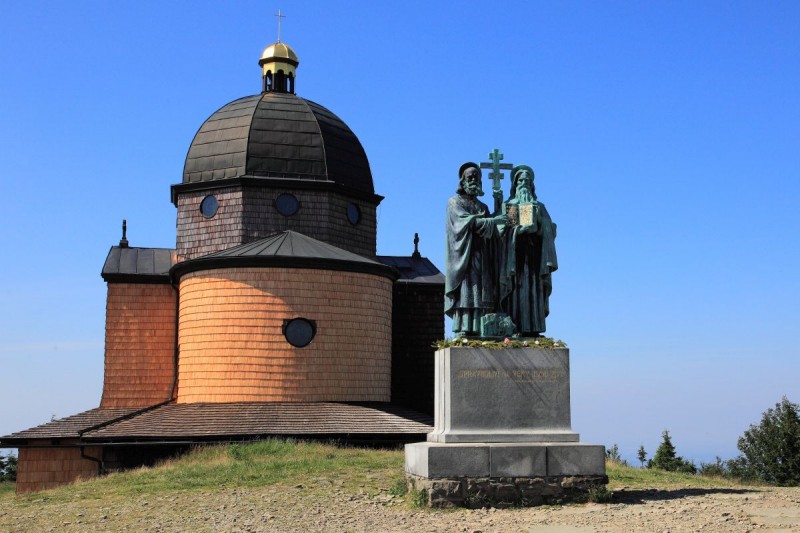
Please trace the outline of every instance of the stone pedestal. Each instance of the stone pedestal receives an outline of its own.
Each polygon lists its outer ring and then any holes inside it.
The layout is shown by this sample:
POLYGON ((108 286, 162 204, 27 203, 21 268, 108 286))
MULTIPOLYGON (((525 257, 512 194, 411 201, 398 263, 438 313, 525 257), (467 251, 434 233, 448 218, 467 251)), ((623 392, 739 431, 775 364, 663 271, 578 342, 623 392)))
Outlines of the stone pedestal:
POLYGON ((426 490, 430 505, 533 504, 580 499, 595 485, 606 483, 604 446, 579 443, 579 435, 572 431, 570 413, 569 350, 565 348, 549 349, 526 348, 491 350, 483 348, 446 348, 436 352, 435 373, 435 427, 426 442, 406 445, 406 472, 413 489, 426 490))

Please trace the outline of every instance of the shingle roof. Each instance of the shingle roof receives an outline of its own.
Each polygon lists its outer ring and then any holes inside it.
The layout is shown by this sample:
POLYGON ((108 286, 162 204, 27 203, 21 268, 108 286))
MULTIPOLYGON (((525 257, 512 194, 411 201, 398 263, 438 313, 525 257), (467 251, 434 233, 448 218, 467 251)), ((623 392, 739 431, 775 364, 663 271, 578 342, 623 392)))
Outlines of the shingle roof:
POLYGON ((169 283, 169 270, 176 261, 176 253, 174 249, 158 248, 145 248, 112 246, 104 264, 101 274, 104 280, 108 282, 124 282, 137 281, 156 282, 160 281, 169 283))
POLYGON ((377 256, 376 259, 381 263, 394 268, 400 273, 400 277, 397 282, 428 284, 445 284, 445 277, 431 261, 423 257, 418 258, 405 256, 377 256))
POLYGON ((404 408, 381 403, 341 403, 329 402, 307 403, 293 403, 238 402, 234 403, 210 403, 168 404, 138 415, 83 434, 84 440, 95 442, 114 440, 163 440, 219 439, 240 437, 251 438, 270 435, 307 435, 311 436, 359 434, 364 435, 424 435, 432 430, 432 417, 404 408))
POLYGON ((94 409, 19 432, 0 438, 0 446, 24 445, 28 440, 75 438, 87 443, 103 443, 139 441, 180 442, 248 439, 269 436, 368 436, 406 440, 421 438, 432 430, 433 421, 430 416, 405 408, 383 403, 343 403, 331 402, 297 403, 238 402, 234 403, 217 403, 165 404, 143 409, 122 408, 106 409, 94 409))
POLYGON ((250 267, 257 266, 272 266, 365 272, 376 274, 394 279, 398 273, 383 264, 291 230, 287 230, 257 241, 237 246, 176 264, 171 271, 173 276, 178 277, 192 271, 234 266, 250 267))
POLYGON ((62 438, 78 438, 81 432, 87 429, 133 413, 141 409, 133 408, 114 408, 106 409, 96 408, 81 413, 53 421, 28 429, 10 434, 0 438, 0 444, 11 444, 23 440, 62 438))
POLYGON ((343 121, 324 107, 290 93, 267 92, 236 100, 224 106, 209 117, 198 131, 191 145, 186 159, 183 176, 183 184, 216 181, 245 176, 331 182, 356 190, 372 194, 374 190, 367 157, 358 139, 343 121))

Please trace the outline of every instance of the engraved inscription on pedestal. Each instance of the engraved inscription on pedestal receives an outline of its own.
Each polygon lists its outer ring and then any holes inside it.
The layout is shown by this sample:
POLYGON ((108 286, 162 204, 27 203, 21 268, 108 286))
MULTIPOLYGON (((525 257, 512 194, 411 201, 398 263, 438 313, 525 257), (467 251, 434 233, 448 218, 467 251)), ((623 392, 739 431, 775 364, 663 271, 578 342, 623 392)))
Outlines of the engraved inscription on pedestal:
POLYGON ((529 348, 494 350, 478 348, 446 348, 436 353, 436 368, 435 429, 428 437, 429 442, 578 442, 578 435, 571 431, 569 386, 569 352, 567 348, 551 349, 535 349, 529 348))

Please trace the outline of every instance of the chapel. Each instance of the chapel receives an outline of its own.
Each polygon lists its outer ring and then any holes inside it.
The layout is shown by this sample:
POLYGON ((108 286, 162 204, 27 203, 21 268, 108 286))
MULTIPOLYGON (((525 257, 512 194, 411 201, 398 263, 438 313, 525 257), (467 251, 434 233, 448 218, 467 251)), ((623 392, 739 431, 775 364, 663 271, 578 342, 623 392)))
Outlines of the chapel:
POLYGON ((101 273, 107 285, 104 382, 99 407, 0 438, 0 447, 19 448, 17 493, 41 490, 112 471, 151 463, 200 443, 238 442, 271 436, 335 439, 369 444, 421 441, 432 427, 434 341, 444 337, 443 308, 444 275, 419 252, 417 235, 410 256, 379 256, 376 249, 377 209, 383 197, 376 193, 367 155, 353 131, 328 108, 296 95, 298 57, 291 47, 279 40, 265 49, 258 62, 261 69, 260 92, 223 105, 201 125, 189 147, 181 179, 169 189, 177 214, 175 249, 139 247, 128 241, 124 222, 121 242, 111 247, 101 273))

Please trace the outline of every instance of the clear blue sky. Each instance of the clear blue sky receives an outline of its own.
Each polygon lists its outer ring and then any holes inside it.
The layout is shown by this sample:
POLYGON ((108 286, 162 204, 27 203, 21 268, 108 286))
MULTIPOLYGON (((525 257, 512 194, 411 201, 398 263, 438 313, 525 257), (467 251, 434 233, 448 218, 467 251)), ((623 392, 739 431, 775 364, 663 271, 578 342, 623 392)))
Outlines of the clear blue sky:
POLYGON ((667 427, 680 454, 699 461, 736 455, 736 438, 784 395, 800 403, 800 221, 800 3, 788 2, 510 2, 493 8, 482 2, 207 2, 11 2, 0 2, 0 158, 2 162, 0 354, 2 361, 0 435, 98 406, 102 384, 105 288, 99 273, 109 247, 119 241, 121 218, 127 218, 132 246, 174 247, 176 212, 169 199, 169 185, 180 181, 185 154, 196 130, 211 113, 229 101, 260 91, 260 51, 277 38, 275 11, 284 11, 283 37, 299 54, 297 94, 329 107, 352 127, 367 151, 378 193, 386 197, 379 211, 378 249, 381 254, 411 254, 413 233, 420 232, 422 252, 443 269, 445 202, 455 191, 458 166, 500 147, 510 162, 534 167, 538 194, 558 225, 559 270, 555 275, 548 332, 571 346, 573 427, 590 443, 617 444, 630 460, 641 443, 651 455, 667 427))

